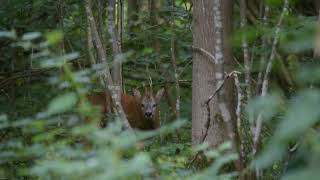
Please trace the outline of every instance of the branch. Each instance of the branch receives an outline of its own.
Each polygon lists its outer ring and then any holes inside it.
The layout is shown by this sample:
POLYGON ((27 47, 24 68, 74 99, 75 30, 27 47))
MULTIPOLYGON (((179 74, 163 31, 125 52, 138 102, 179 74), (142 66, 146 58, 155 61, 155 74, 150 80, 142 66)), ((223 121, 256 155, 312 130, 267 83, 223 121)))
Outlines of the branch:
MULTIPOLYGON (((163 82, 153 83, 153 86, 159 86, 167 84, 173 84, 177 82, 174 81, 165 81, 163 82)), ((184 83, 190 83, 193 81, 191 80, 179 80, 179 84, 184 83)), ((138 86, 137 89, 142 89, 143 88, 142 84, 141 86, 138 86)))
MULTIPOLYGON (((276 50, 280 34, 281 26, 284 17, 288 10, 289 2, 288 0, 285 0, 282 12, 281 13, 278 23, 276 27, 275 34, 272 46, 272 48, 270 56, 265 73, 262 86, 261 97, 265 97, 267 93, 268 87, 268 78, 271 71, 275 55, 276 55, 276 50)), ((262 124, 262 116, 260 112, 256 121, 256 125, 253 136, 253 155, 255 156, 257 152, 257 147, 258 145, 261 132, 262 124)))
POLYGON ((192 46, 192 49, 195 50, 196 50, 202 53, 208 57, 209 57, 211 62, 215 64, 216 62, 217 64, 216 58, 211 53, 204 49, 199 47, 192 46))
POLYGON ((208 99, 205 101, 205 105, 209 105, 210 102, 217 94, 222 88, 224 85, 226 80, 230 78, 232 76, 234 75, 232 74, 241 74, 241 73, 237 71, 233 71, 231 72, 225 76, 225 77, 220 85, 215 91, 212 95, 210 95, 208 99))
POLYGON ((9 85, 14 81, 21 78, 25 78, 37 76, 38 78, 41 74, 42 75, 49 71, 51 69, 41 69, 37 70, 31 70, 16 72, 12 74, 10 73, 3 73, 3 75, 10 74, 12 75, 8 77, 0 77, 0 79, 4 79, 0 81, 0 89, 4 89, 5 87, 9 85))
MULTIPOLYGON (((235 74, 239 73, 241 73, 237 71, 233 71, 226 75, 223 81, 220 85, 214 92, 204 103, 205 106, 208 113, 207 118, 207 120, 205 124, 205 132, 201 139, 200 143, 203 143, 207 137, 210 126, 211 118, 211 110, 209 104, 211 101, 219 92, 223 87, 225 83, 225 81, 235 74)), ((188 167, 190 167, 195 161, 202 152, 203 151, 199 151, 192 159, 188 164, 188 167)))

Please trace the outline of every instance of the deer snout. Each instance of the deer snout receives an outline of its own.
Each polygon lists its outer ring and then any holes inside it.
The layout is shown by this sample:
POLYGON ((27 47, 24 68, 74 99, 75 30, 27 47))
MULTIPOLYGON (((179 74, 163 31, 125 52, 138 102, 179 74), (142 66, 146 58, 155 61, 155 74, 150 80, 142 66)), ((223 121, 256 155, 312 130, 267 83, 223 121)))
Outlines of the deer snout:
POLYGON ((149 118, 152 118, 152 112, 145 112, 145 116, 149 118))

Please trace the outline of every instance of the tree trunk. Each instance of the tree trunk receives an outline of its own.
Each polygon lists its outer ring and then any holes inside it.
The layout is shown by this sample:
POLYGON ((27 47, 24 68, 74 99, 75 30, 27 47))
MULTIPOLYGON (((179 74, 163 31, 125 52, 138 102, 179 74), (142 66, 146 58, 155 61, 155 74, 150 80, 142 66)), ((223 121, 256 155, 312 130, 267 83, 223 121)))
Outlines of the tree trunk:
MULTIPOLYGON (((217 89, 215 77, 215 66, 209 57, 198 51, 193 51, 193 66, 192 97, 192 144, 195 145, 199 144, 206 131, 206 123, 208 114, 206 109, 204 103, 215 89, 217 89)), ((212 0, 205 0, 201 1, 193 0, 193 47, 201 48, 213 54, 215 48, 214 44, 215 40, 214 25, 214 11, 213 13, 214 4, 212 0)), ((225 141, 226 137, 226 132, 223 121, 219 120, 217 117, 218 111, 218 107, 214 100, 210 102, 209 106, 211 110, 211 121, 209 125, 208 133, 206 141, 213 147, 216 147, 225 141)))
POLYGON ((127 27, 128 33, 131 37, 133 33, 134 33, 137 26, 134 24, 138 21, 139 5, 138 0, 128 0, 128 3, 127 8, 128 6, 127 13, 127 27))
POLYGON ((314 0, 314 3, 317 13, 319 13, 320 7, 320 1, 318 0, 314 0))
MULTIPOLYGON (((159 0, 149 0, 149 18, 151 26, 157 26, 155 25, 159 24, 159 10, 161 6, 161 4, 159 0)), ((160 51, 161 49, 159 40, 157 36, 157 29, 154 29, 152 34, 153 34, 152 38, 153 44, 153 48, 156 53, 160 54, 160 51)))
MULTIPOLYGON (((120 102, 121 102, 120 89, 121 91, 120 86, 115 85, 111 76, 110 69, 107 62, 107 58, 106 51, 100 37, 98 32, 96 23, 93 14, 91 7, 92 7, 92 3, 91 0, 86 0, 85 3, 85 8, 90 28, 91 28, 91 32, 97 49, 97 53, 99 57, 101 60, 101 62, 105 64, 105 70, 102 76, 103 76, 103 81, 106 88, 105 90, 106 94, 111 94, 113 107, 115 108, 117 116, 124 122, 125 129, 130 129, 128 130, 132 131, 132 129, 128 121, 125 113, 120 102)), ((109 103, 107 99, 107 103, 109 103)))
POLYGON ((122 63, 120 58, 121 50, 120 46, 121 47, 117 31, 115 25, 115 0, 109 0, 108 14, 109 18, 108 30, 111 38, 112 46, 113 66, 112 72, 112 76, 114 83, 114 85, 119 86, 119 91, 120 89, 119 96, 122 91, 122 63))
MULTIPOLYGON (((231 29, 232 25, 232 4, 230 0, 215 0, 217 1, 208 0, 198 1, 194 0, 193 18, 193 46, 197 49, 202 49, 212 55, 197 51, 193 51, 193 80, 192 85, 193 89, 192 96, 192 144, 196 145, 202 142, 204 136, 211 147, 216 147, 227 140, 231 140, 232 144, 232 152, 238 152, 237 137, 235 131, 235 101, 233 81, 228 78, 224 83, 225 74, 234 70, 230 40, 231 29), (209 103, 209 112, 206 108, 204 104, 218 87, 225 83, 223 87, 218 90, 217 97, 214 97, 209 103), (212 58, 208 57, 214 57, 214 63, 212 58), (208 119, 210 123, 207 125, 208 119)), ((241 169, 238 165, 236 169, 241 169)))

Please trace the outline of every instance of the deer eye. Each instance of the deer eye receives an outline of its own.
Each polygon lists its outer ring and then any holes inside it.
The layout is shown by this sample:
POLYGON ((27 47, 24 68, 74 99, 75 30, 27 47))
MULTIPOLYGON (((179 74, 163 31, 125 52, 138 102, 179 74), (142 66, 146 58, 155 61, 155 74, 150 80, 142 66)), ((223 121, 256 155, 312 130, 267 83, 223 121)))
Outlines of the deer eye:
POLYGON ((144 107, 144 104, 141 104, 141 107, 144 107))
POLYGON ((157 105, 158 104, 153 104, 153 107, 156 107, 157 105))

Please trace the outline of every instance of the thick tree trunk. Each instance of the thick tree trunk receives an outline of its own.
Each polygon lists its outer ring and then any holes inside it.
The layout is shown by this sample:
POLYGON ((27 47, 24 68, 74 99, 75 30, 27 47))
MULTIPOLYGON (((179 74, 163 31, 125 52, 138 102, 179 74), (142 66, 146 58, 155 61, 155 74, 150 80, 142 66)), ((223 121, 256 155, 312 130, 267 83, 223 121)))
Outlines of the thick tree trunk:
MULTIPOLYGON (((228 73, 234 70, 230 40, 231 29, 232 25, 232 0, 215 0, 217 1, 208 0, 198 1, 194 0, 193 38, 193 46, 197 49, 203 49, 201 54, 200 51, 194 51, 193 56, 193 81, 192 85, 193 89, 192 96, 192 141, 193 145, 200 144, 203 140, 208 142, 211 147, 216 147, 227 140, 231 140, 232 144, 232 151, 238 153, 237 133, 235 127, 235 88, 232 78, 225 77, 225 73, 228 73), (218 95, 209 102, 209 110, 203 105, 216 90, 218 95), (207 50, 208 53, 202 53, 207 50), (210 121, 208 126, 208 120, 210 121)), ((235 163, 237 170, 241 170, 241 164, 235 163)))
MULTIPOLYGON (((192 144, 195 145, 199 144, 206 131, 206 123, 208 114, 206 109, 204 103, 217 87, 216 85, 215 72, 215 65, 208 56, 198 51, 193 51, 193 61, 192 104, 192 144)), ((212 0, 205 0, 201 1, 193 0, 193 47, 201 48, 213 54, 214 54, 215 45, 214 44, 215 40, 214 25, 214 11, 213 13, 214 4, 212 0)), ((218 111, 218 107, 214 100, 209 103, 211 111, 211 120, 206 141, 213 147, 215 147, 224 142, 227 136, 223 121, 217 118, 218 111)))

